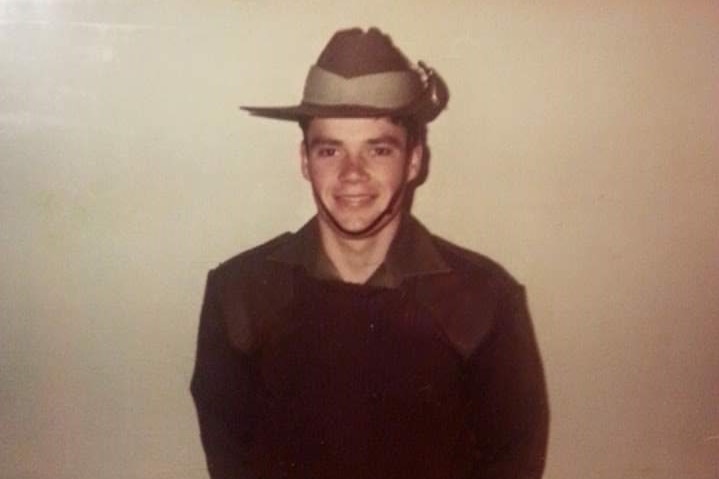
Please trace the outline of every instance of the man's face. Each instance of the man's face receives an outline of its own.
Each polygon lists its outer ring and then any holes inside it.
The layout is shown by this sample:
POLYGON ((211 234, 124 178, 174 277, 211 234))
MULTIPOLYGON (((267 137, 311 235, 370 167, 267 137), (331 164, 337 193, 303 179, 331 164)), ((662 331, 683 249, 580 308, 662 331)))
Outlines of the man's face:
POLYGON ((423 147, 418 145, 408 152, 406 129, 402 126, 395 124, 387 118, 316 118, 309 123, 301 151, 303 176, 311 183, 319 214, 319 219, 339 234, 346 237, 370 237, 397 220, 406 190, 405 186, 419 175, 423 147))

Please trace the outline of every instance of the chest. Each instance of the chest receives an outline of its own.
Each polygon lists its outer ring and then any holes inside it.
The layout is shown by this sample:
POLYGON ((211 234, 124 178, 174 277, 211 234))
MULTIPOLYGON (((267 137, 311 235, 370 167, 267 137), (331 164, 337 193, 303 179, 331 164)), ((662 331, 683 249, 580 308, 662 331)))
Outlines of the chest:
POLYGON ((406 288, 390 289, 365 287, 334 282, 307 281, 300 284, 294 300, 283 312, 272 333, 267 337, 260 354, 260 370, 267 388, 276 395, 337 402, 356 402, 357 398, 381 396, 384 401, 398 405, 438 401, 461 392, 462 360, 450 345, 428 311, 424 310, 406 288))

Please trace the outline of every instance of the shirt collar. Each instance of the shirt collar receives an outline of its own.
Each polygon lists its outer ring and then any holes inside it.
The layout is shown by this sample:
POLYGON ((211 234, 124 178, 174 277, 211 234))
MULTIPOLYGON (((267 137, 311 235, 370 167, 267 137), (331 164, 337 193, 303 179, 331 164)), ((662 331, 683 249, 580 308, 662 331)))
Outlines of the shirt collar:
MULTIPOLYGON (((449 272, 452 271, 436 248, 429 232, 420 222, 409 214, 402 217, 399 229, 389 249, 385 260, 369 279, 366 284, 371 286, 391 288, 399 287, 404 280, 412 277, 449 272)), ((322 248, 319 232, 318 219, 314 217, 284 243, 269 255, 269 259, 290 265, 303 267, 312 276, 319 279, 339 280, 338 272, 322 248)))

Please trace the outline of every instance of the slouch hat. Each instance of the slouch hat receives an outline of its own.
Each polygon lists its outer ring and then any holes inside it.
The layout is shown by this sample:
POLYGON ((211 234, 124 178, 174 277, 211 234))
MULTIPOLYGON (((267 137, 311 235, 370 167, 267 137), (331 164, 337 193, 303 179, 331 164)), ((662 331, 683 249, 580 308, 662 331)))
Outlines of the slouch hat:
POLYGON ((314 117, 359 117, 406 116, 427 123, 435 119, 445 107, 449 97, 448 88, 443 80, 436 72, 421 61, 414 66, 392 42, 390 37, 376 28, 371 28, 366 32, 359 28, 337 31, 322 51, 315 65, 311 66, 306 78, 301 102, 296 106, 273 107, 244 106, 240 108, 256 116, 293 121, 314 117))

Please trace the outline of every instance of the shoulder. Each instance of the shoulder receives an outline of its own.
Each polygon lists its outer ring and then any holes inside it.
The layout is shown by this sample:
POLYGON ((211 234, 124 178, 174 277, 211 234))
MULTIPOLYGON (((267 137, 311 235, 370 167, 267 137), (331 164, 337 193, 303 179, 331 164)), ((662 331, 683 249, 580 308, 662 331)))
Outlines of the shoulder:
POLYGON ((285 244, 292 236, 290 232, 285 232, 259 245, 243 251, 228 259, 220 263, 217 267, 213 269, 212 274, 219 278, 229 279, 239 276, 253 275, 260 272, 266 268, 269 262, 268 258, 276 249, 285 244))
POLYGON ((489 283, 497 287, 507 288, 511 289, 521 287, 520 283, 500 264, 486 255, 479 253, 453 243, 439 236, 432 235, 433 242, 437 250, 450 268, 454 271, 467 278, 474 281, 479 281, 483 283, 489 283))
POLYGON ((273 253, 291 242, 294 235, 290 233, 283 233, 259 245, 244 251, 224 261, 210 271, 208 278, 208 286, 216 290, 224 302, 248 301, 251 297, 264 297, 273 298, 278 294, 284 294, 291 288, 292 268, 286 263, 271 260, 273 253))

